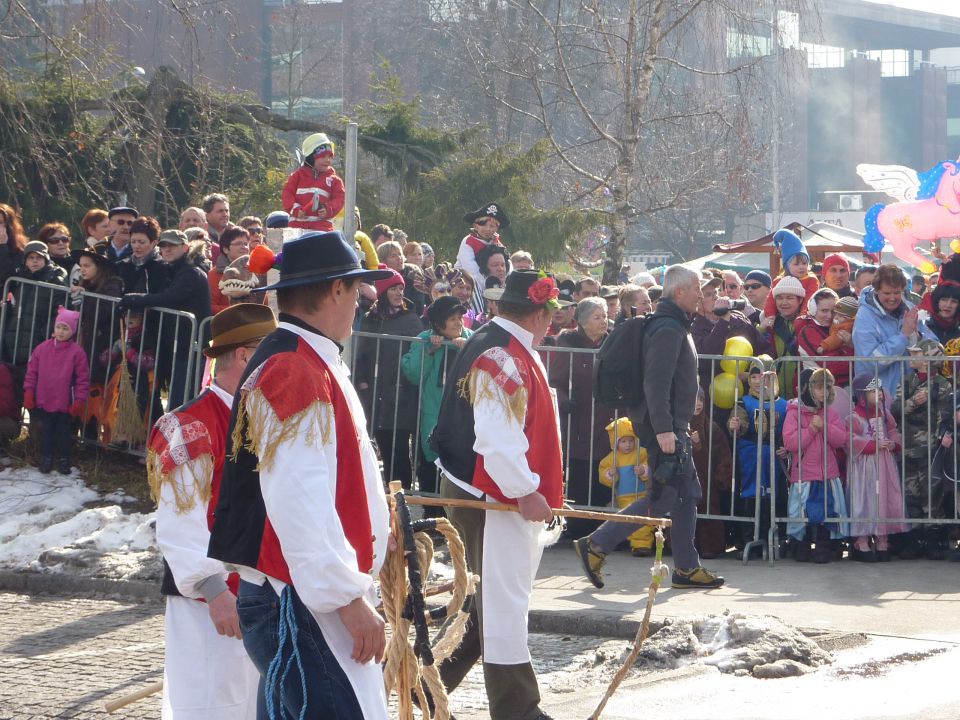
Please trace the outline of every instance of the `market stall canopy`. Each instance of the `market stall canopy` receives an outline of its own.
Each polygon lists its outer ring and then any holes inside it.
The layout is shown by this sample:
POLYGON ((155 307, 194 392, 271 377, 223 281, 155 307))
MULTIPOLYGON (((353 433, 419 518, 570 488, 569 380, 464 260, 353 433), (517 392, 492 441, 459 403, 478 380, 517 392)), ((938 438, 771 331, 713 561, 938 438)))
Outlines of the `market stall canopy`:
MULTIPOLYGON (((826 256, 835 253, 842 253, 857 265, 870 262, 863 257, 863 233, 834 224, 822 222, 813 222, 809 226, 798 223, 791 223, 785 227, 798 235, 804 244, 813 262, 822 262, 826 256)), ((700 267, 717 267, 734 269, 739 272, 740 268, 768 270, 773 278, 781 272, 781 261, 779 251, 772 243, 774 231, 759 238, 739 243, 713 245, 714 254, 698 260, 712 259, 700 267), (728 261, 721 258, 725 255, 730 257, 728 261)))

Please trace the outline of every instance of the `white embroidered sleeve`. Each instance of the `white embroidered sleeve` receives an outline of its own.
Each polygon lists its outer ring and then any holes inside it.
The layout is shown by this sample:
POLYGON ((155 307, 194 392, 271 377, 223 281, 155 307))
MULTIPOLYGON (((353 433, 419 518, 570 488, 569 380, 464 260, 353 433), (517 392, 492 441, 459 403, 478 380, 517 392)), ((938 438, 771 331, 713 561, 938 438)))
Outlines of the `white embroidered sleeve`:
POLYGON ((207 556, 210 534, 208 529, 205 503, 198 500, 186 511, 178 513, 173 487, 192 489, 196 480, 190 465, 179 465, 172 470, 169 478, 160 484, 160 494, 156 516, 156 534, 159 547, 173 574, 178 590, 186 597, 197 599, 203 597, 198 587, 211 577, 220 576, 225 583, 228 573, 222 563, 207 556))
MULTIPOLYGON (((336 434, 329 405, 317 404, 314 410, 301 416, 295 432, 282 434, 268 467, 261 468, 260 483, 267 514, 279 540, 294 585, 305 606, 318 613, 332 612, 369 593, 373 584, 373 577, 358 570, 356 554, 346 537, 336 509, 336 434)), ((262 408, 248 408, 251 422, 278 423, 277 429, 265 428, 264 437, 280 437, 279 421, 261 397, 262 408)))
POLYGON ((476 389, 474 405, 475 441, 473 450, 483 456, 484 468, 506 497, 517 498, 527 495, 537 490, 540 484, 540 477, 531 471, 526 459, 529 444, 521 424, 509 409, 512 399, 501 386, 497 384, 487 372, 479 371, 476 375, 476 389))

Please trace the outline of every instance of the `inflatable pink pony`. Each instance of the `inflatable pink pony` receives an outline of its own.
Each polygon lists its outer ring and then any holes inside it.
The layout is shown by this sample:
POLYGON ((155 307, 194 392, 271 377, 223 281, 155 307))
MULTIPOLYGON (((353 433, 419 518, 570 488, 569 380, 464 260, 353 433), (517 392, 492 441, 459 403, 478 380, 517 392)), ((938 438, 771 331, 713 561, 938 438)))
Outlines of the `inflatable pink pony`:
POLYGON ((955 238, 950 247, 956 252, 960 252, 960 201, 960 162, 943 161, 927 172, 918 174, 902 166, 857 165, 857 173, 870 185, 901 201, 886 205, 877 203, 867 211, 864 222, 865 226, 864 248, 867 253, 880 253, 886 241, 892 245, 896 257, 917 267, 923 273, 935 272, 935 265, 916 251, 916 246, 923 242, 929 243, 945 238, 955 238))

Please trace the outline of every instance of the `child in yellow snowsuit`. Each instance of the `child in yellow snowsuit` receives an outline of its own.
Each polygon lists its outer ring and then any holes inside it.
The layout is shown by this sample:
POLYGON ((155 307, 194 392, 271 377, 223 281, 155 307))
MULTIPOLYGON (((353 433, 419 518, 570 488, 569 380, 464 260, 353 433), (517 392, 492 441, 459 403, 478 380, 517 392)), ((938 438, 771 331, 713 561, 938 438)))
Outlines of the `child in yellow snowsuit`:
MULTIPOLYGON (((611 452, 600 461, 599 468, 599 478, 601 483, 614 489, 614 494, 618 508, 623 508, 638 500, 642 500, 648 497, 649 490, 647 465, 648 457, 647 451, 640 445, 629 418, 621 417, 607 425, 606 429, 610 437, 611 452)), ((645 525, 630 535, 629 540, 633 555, 637 557, 646 557, 651 556, 654 542, 654 528, 645 525)))

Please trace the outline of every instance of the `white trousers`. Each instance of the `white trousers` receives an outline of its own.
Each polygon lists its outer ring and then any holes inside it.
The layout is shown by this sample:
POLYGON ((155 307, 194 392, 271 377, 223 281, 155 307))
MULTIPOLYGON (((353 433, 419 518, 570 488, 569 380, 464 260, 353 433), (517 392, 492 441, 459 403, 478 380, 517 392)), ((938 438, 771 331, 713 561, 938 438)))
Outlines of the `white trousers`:
POLYGON ((484 523, 481 594, 482 593, 483 662, 501 665, 525 664, 531 660, 527 639, 528 610, 534 582, 542 554, 541 532, 545 525, 524 520, 519 513, 487 511, 484 523))
POLYGON ((259 674, 247 655, 241 640, 219 635, 210 619, 207 604, 191 599, 172 596, 167 598, 165 618, 165 657, 162 720, 256 720, 257 698, 259 674))

